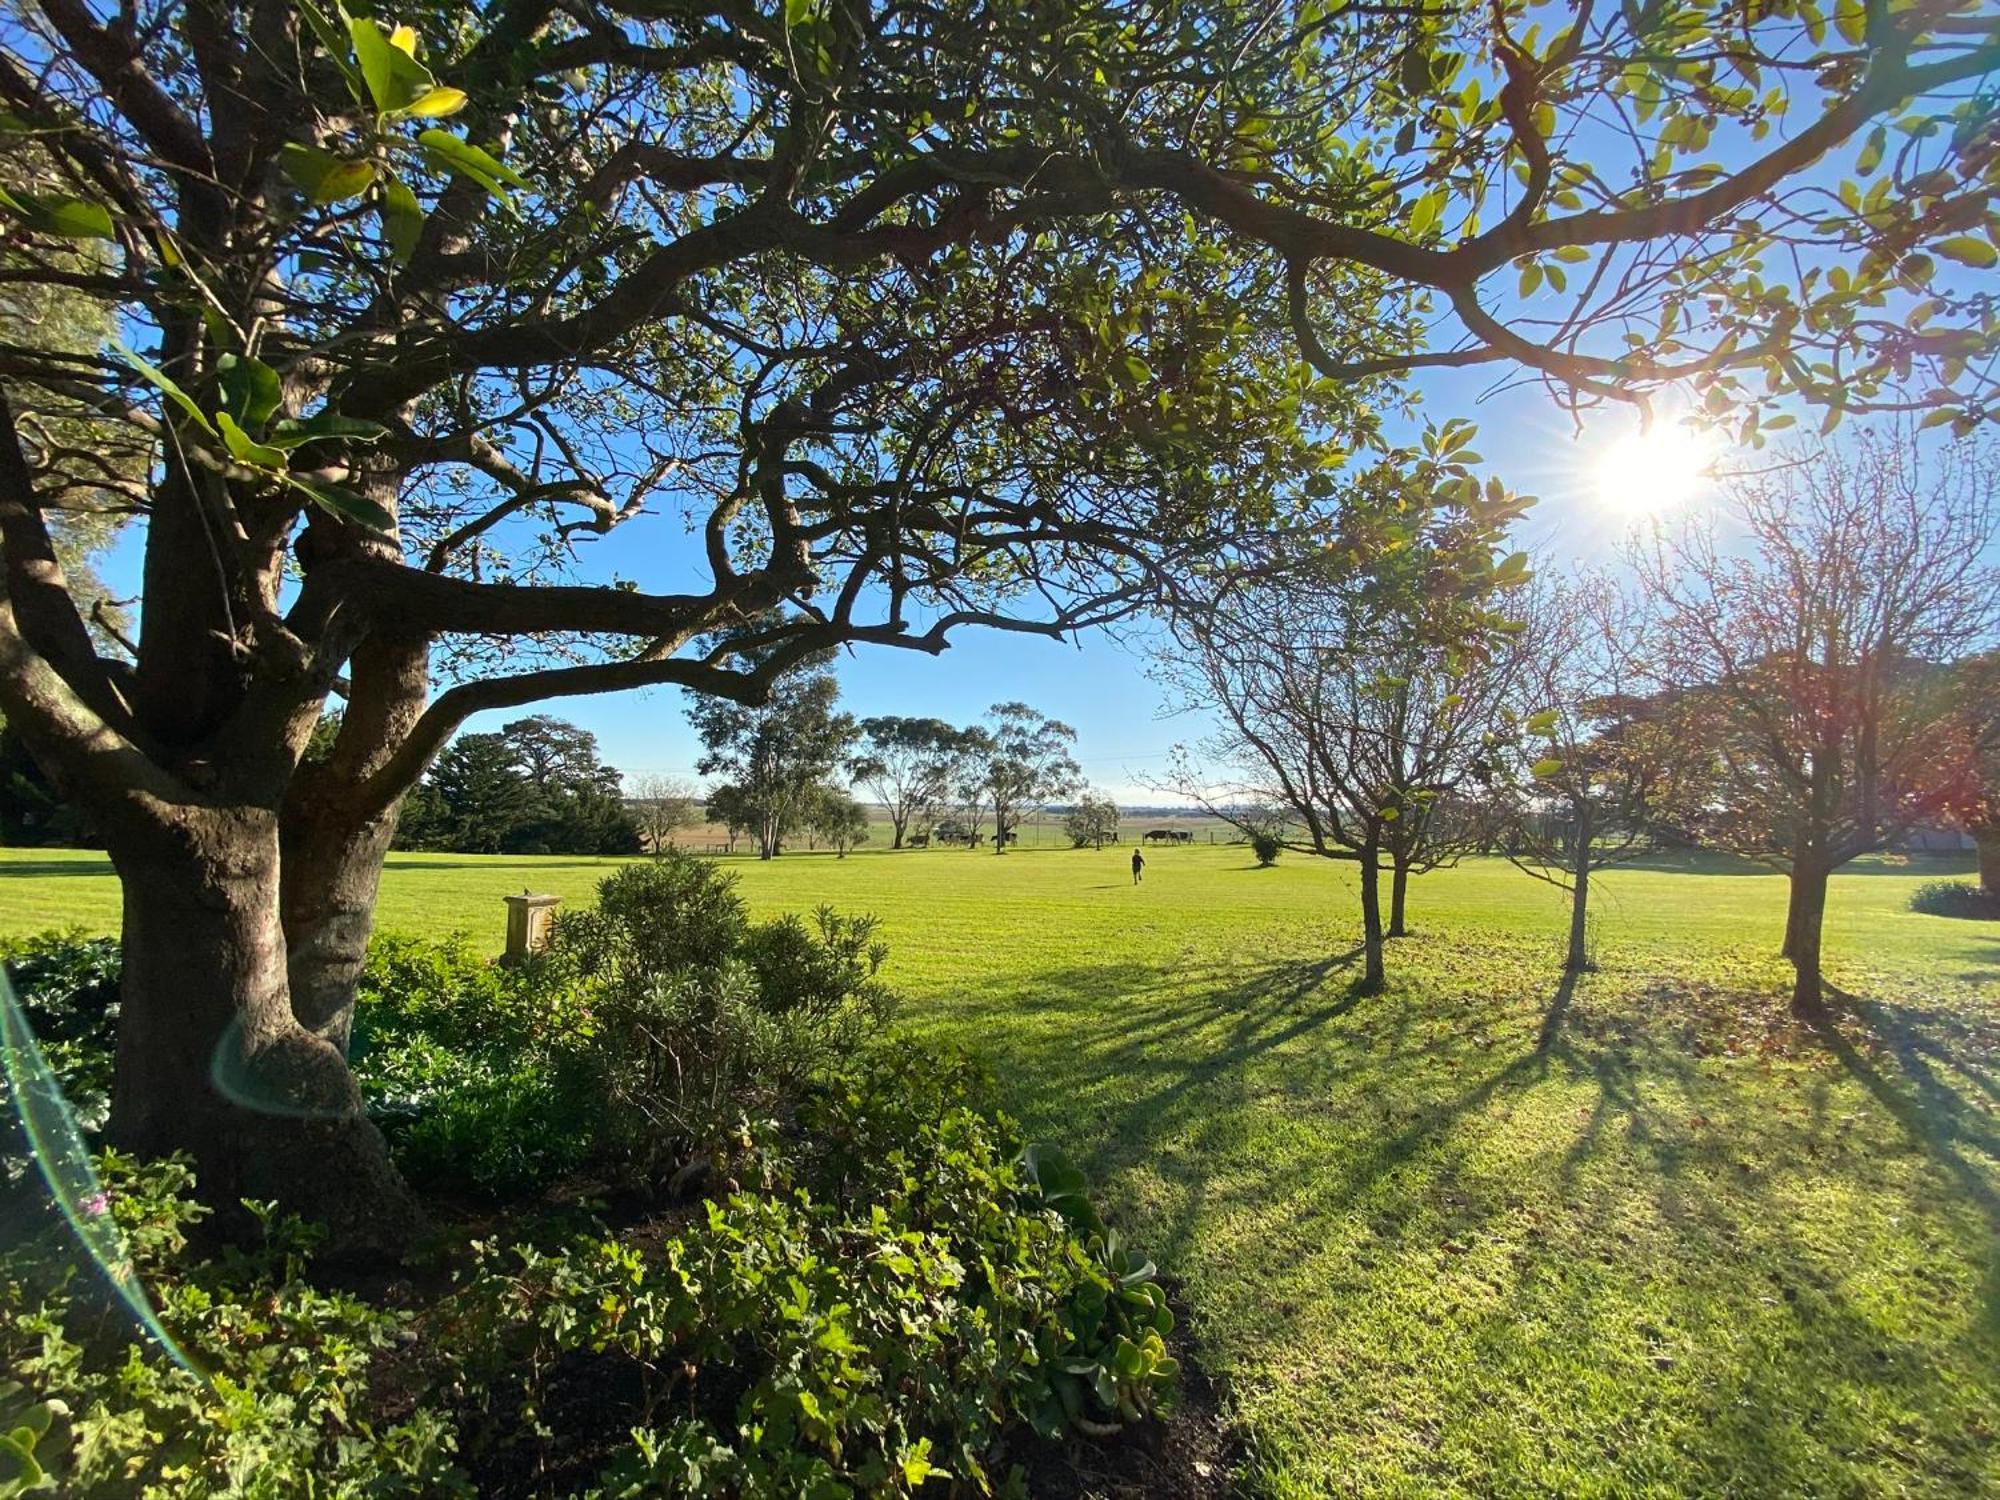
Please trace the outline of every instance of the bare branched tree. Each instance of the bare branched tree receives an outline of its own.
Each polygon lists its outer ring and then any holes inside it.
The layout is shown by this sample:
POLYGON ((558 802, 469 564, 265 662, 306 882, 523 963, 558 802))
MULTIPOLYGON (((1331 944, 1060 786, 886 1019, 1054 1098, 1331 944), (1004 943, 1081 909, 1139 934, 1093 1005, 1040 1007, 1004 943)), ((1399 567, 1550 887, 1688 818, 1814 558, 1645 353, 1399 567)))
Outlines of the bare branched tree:
POLYGON ((1704 758, 1702 748, 1681 738, 1659 699, 1653 696, 1635 653, 1641 618, 1635 599, 1604 575, 1587 575, 1538 585, 1522 605, 1524 623, 1517 673, 1511 685, 1512 720, 1504 740, 1505 853, 1520 869, 1569 893, 1571 910, 1564 968, 1577 973, 1589 964, 1588 930, 1590 886, 1594 873, 1654 849, 1658 823, 1668 808, 1685 805, 1687 782, 1704 758))
POLYGON ((629 783, 628 802, 639 825, 648 850, 657 853, 672 846, 676 833, 701 823, 703 814, 703 798, 695 783, 687 777, 655 772, 639 775, 629 783))
POLYGON ((1990 559, 2000 467, 1992 450, 1967 443, 1929 454, 1905 432, 1869 432, 1845 447, 1802 453, 1799 462, 1728 486, 1732 524, 1746 533, 1741 545, 1714 523, 1692 524, 1676 535, 1657 533, 1634 558, 1651 604, 1647 664, 1657 691, 1673 694, 1673 732, 1706 748, 1712 761, 1679 801, 1677 819, 1690 837, 1769 863, 1790 875, 1790 900, 1783 952, 1794 964, 1793 1009, 1805 1018, 1822 1011, 1821 952, 1828 876, 1842 865, 1945 813, 1960 799, 1970 768, 1953 749, 1954 661, 1991 645, 2000 622, 2000 573, 1990 559))
POLYGON ((1226 588, 1206 606, 1177 614, 1164 674, 1181 705, 1207 712, 1223 727, 1196 755, 1182 749, 1161 788, 1197 804, 1251 836, 1274 834, 1294 850, 1355 863, 1361 891, 1363 990, 1378 990, 1385 981, 1384 938, 1404 935, 1407 876, 1453 857, 1469 824, 1452 800, 1470 789, 1489 801, 1498 737, 1519 654, 1496 607, 1528 576, 1520 553, 1496 561, 1497 542, 1523 503, 1497 494, 1462 503, 1455 479, 1430 492, 1421 464, 1410 473, 1384 472, 1372 504, 1350 495, 1357 545, 1383 516, 1395 517, 1391 555, 1377 560, 1363 582, 1322 559, 1308 559, 1279 580, 1226 588), (1378 875, 1386 862, 1393 878, 1390 921, 1382 920, 1378 875))

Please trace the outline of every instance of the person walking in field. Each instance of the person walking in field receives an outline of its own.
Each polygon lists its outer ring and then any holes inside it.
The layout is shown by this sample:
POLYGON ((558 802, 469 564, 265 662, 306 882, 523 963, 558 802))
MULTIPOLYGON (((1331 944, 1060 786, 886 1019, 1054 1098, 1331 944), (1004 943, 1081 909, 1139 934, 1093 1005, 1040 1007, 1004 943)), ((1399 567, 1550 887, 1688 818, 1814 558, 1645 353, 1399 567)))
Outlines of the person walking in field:
POLYGON ((1135 848, 1132 854, 1131 863, 1133 883, 1137 885, 1141 883, 1145 861, 1139 850, 1135 848))

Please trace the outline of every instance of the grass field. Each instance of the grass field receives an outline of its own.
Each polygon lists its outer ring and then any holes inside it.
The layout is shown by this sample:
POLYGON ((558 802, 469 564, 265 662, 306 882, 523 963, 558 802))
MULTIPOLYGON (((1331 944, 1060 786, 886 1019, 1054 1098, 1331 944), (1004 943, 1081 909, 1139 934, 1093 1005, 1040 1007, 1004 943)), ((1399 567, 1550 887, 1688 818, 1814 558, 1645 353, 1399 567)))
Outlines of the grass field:
MULTIPOLYGON (((1865 864, 1835 879, 1829 923, 1829 975, 1848 998, 1839 1026, 1799 1032, 1784 1019, 1776 944, 1784 910, 1779 879, 1718 861, 1668 860, 1602 881, 1596 973, 1559 985, 1561 899, 1500 862, 1476 861, 1413 883, 1414 937, 1392 945, 1390 992, 1360 1000, 1348 991, 1357 926, 1342 869, 1294 857, 1260 872, 1237 847, 1150 850, 1146 884, 1132 888, 1124 850, 882 853, 729 861, 759 913, 829 904, 881 915, 911 1027, 990 1058, 1010 1107, 1089 1166, 1111 1214, 1181 1282, 1201 1348, 1251 1443, 1252 1487, 1271 1495, 2000 1495, 2000 931, 1906 911, 1913 885, 1961 866, 1865 864)), ((585 900, 603 862, 397 855, 386 877, 380 919, 387 930, 501 936, 501 895, 529 886, 585 900)), ((115 924, 117 888, 99 857, 0 850, 0 933, 115 924)))

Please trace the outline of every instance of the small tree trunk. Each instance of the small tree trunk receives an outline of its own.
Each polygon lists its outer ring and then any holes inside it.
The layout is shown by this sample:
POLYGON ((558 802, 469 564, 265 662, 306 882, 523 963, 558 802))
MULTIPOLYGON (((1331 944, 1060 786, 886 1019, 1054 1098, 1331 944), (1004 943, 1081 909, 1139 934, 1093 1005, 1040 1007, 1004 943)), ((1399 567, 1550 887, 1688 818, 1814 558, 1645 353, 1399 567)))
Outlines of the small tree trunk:
POLYGON ((1363 928, 1364 974, 1359 988, 1365 993, 1375 993, 1385 985, 1384 939, 1379 890, 1379 848, 1372 842, 1362 848, 1359 861, 1363 928))
POLYGON ((1990 894, 2000 898, 2000 824, 1978 828, 1974 831, 1977 853, 1980 884, 1990 894))
POLYGON ((1589 967, 1587 949, 1587 920, 1591 859, 1594 837, 1588 803, 1575 808, 1573 843, 1571 854, 1572 895, 1570 928, 1565 963, 1566 972, 1580 973, 1589 967))
POLYGON ((1789 956, 1794 966, 1795 976, 1791 1005, 1793 1014, 1803 1019, 1814 1019, 1824 1014, 1822 987, 1821 955, 1825 905, 1829 871, 1821 861, 1795 863, 1790 875, 1792 924, 1789 956))
POLYGON ((892 850, 901 850, 904 845, 907 816, 899 817, 892 815, 892 827, 893 831, 892 850))
POLYGON ((1587 949, 1587 914, 1590 871, 1587 857, 1579 859, 1573 872, 1571 915, 1565 969, 1570 972, 1582 972, 1589 967, 1587 949))
POLYGON ((1390 918, 1386 936, 1391 937, 1402 937, 1407 935, 1405 916, 1409 865, 1406 859, 1398 855, 1393 859, 1390 918))
POLYGON ((383 1138, 364 1114, 360 1093, 339 1047, 293 1015, 280 904, 279 841, 275 816, 262 809, 226 808, 177 813, 172 825, 145 835, 121 834, 111 852, 124 888, 122 1007, 109 1138, 141 1154, 192 1153, 205 1200, 222 1208, 244 1197, 267 1200, 328 1226, 340 1254, 393 1252, 405 1243, 418 1222, 417 1206, 391 1164, 383 1138))

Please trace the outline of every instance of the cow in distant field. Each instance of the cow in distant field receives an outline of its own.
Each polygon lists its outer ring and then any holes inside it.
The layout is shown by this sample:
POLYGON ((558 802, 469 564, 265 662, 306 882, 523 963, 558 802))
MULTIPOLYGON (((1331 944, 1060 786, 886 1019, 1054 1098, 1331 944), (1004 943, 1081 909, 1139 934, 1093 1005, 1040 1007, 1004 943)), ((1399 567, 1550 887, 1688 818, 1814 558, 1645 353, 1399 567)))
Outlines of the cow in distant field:
POLYGON ((1194 840, 1192 833, 1184 830, 1162 829, 1152 829, 1143 835, 1143 843, 1190 843, 1194 840))

